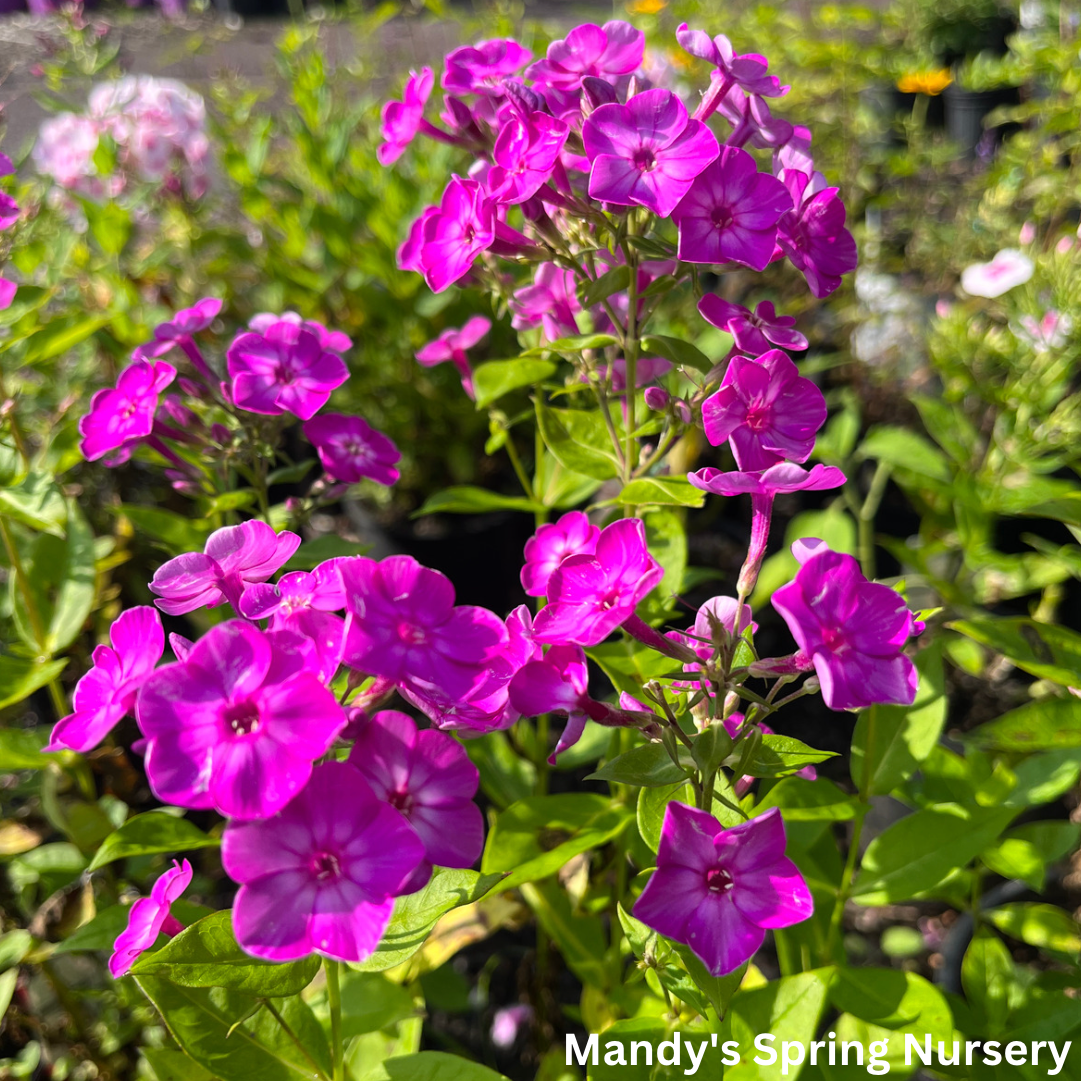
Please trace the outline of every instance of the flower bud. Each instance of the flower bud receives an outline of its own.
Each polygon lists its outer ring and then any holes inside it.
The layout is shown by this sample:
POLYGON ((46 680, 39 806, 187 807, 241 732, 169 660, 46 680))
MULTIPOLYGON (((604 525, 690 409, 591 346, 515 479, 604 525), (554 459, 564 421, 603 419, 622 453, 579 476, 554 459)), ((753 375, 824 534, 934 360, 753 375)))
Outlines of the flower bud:
POLYGON ((1036 229, 1034 223, 1030 221, 1026 221, 1022 226, 1019 233, 1019 243, 1024 246, 1030 245, 1035 240, 1036 234, 1036 229))
POLYGON ((647 407, 656 411, 664 411, 666 408, 670 399, 670 395, 664 388, 657 386, 650 386, 645 390, 644 397, 647 407))

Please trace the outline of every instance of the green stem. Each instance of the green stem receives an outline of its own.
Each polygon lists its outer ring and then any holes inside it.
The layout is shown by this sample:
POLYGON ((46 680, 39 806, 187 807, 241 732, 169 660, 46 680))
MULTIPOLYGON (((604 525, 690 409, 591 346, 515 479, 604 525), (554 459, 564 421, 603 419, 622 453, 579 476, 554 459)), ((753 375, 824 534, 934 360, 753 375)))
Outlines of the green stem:
POLYGON ((513 468, 527 498, 532 502, 536 501, 533 487, 526 474, 509 430, 506 433, 506 439, 504 444, 513 468))
POLYGON ((891 465, 881 460, 877 466, 868 494, 859 509, 858 516, 859 548, 861 568, 865 577, 870 580, 875 577, 875 560, 873 524, 891 474, 891 465))
POLYGON ((639 349, 638 330, 638 292, 637 253, 628 244, 624 249, 625 260, 630 271, 630 278, 628 286, 628 301, 627 327, 624 345, 624 355, 626 367, 627 423, 624 454, 623 483, 627 484, 635 467, 636 391, 637 362, 639 349))
POLYGON ((853 828, 853 832, 841 882, 835 902, 831 917, 825 952, 827 961, 832 957, 837 944, 842 924, 844 908, 850 892, 859 853, 859 847, 865 817, 870 808, 866 803, 858 810, 853 828))
POLYGON ((339 974, 340 964, 335 960, 324 958, 330 1014, 332 1043, 333 1081, 345 1081, 345 1068, 342 1033, 340 978, 339 974))

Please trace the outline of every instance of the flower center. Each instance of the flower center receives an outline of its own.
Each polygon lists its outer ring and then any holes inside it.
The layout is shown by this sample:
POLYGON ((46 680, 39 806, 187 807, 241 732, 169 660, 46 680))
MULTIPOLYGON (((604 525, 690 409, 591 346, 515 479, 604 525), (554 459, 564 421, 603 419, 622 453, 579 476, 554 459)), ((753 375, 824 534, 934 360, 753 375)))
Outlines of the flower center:
POLYGON ((769 427, 770 417, 770 411, 768 407, 760 403, 756 403, 749 406, 746 416, 746 426, 756 433, 762 431, 769 427))
POLYGON ((466 223, 463 229, 463 239, 468 243, 472 242, 475 238, 476 232, 474 227, 472 224, 466 223))
POLYGON ((397 633, 400 641, 405 644, 413 646, 420 646, 426 644, 427 640, 425 629, 409 622, 404 621, 398 624, 397 633))
POLYGON ((259 711, 255 704, 249 700, 231 705, 225 710, 225 719, 233 734, 237 736, 245 736, 258 731, 260 724, 260 718, 259 711))
POLYGON ((657 162, 653 152, 649 147, 642 146, 634 153, 633 160, 634 166, 641 172, 649 171, 656 167, 657 162))
POLYGON ((318 880, 324 881, 341 877, 341 864, 336 854, 329 852, 319 852, 313 857, 312 867, 318 880))
POLYGON ((399 790, 391 793, 386 797, 388 803, 404 815, 408 816, 413 807, 413 799, 410 793, 406 790, 399 790))
POLYGON ((618 589, 611 589, 600 601, 600 607, 604 610, 609 610, 617 605, 620 599, 620 593, 618 589))
POLYGON ((838 652, 844 649, 847 645, 844 634, 841 630, 834 628, 826 628, 823 632, 823 644, 832 652, 838 652))
POLYGON ((720 868, 713 868, 706 873, 706 885, 708 890, 714 893, 724 893, 731 889, 733 885, 733 881, 730 874, 726 871, 720 868))
POLYGON ((710 219, 713 225, 718 229, 724 229, 729 227, 733 221, 733 215, 729 207, 724 205, 714 207, 711 213, 710 219))

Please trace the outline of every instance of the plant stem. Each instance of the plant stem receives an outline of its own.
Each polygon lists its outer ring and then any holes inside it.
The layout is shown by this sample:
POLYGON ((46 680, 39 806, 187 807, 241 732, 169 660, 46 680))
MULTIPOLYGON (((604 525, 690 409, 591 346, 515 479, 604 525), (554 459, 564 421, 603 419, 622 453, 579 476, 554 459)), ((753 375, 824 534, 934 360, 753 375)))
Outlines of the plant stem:
POLYGON ((859 846, 865 817, 871 807, 865 803, 857 812, 857 816, 854 823, 852 836, 841 882, 831 917, 825 952, 827 959, 831 958, 836 947, 842 923, 844 909, 851 887, 859 852, 859 846))
POLYGON ((624 355, 626 367, 627 425, 625 436, 624 467, 623 483, 627 483, 635 467, 636 391, 637 364, 639 347, 638 330, 638 282, 637 253, 628 244, 624 249, 625 258, 630 271, 630 278, 628 286, 628 301, 627 327, 624 344, 624 355))
POLYGON ((859 509, 858 516, 859 549, 861 568, 866 579, 873 580, 875 573, 875 557, 873 523, 891 474, 891 465, 881 460, 877 465, 868 494, 859 509))
POLYGON ((529 480, 513 442, 512 436, 509 429, 506 433, 506 440, 504 444, 513 468, 527 498, 532 502, 536 502, 533 486, 529 480))
POLYGON ((342 1034, 340 977, 339 972, 340 966, 338 961, 324 958, 330 1014, 332 1043, 333 1081, 344 1081, 345 1069, 342 1034))

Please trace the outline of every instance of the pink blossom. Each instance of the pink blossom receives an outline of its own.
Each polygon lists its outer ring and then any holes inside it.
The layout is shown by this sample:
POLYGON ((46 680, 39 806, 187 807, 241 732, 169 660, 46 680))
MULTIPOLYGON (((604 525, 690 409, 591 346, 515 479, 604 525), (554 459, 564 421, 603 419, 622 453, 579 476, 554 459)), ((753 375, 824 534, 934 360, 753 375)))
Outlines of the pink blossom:
POLYGON ((727 830, 709 814, 674 801, 666 807, 655 871, 634 906, 633 916, 667 937, 689 946, 715 977, 732 972, 754 955, 765 940, 765 931, 800 923, 813 915, 813 897, 794 863, 785 856, 786 838, 780 811, 776 808, 727 830))
MULTIPOLYGON (((741 606, 735 597, 718 596, 708 600, 699 608, 690 635, 676 630, 667 632, 666 637, 691 648, 702 663, 710 661, 715 652, 714 644, 721 630, 730 636, 735 635, 735 624, 737 609, 740 613, 739 636, 750 626, 753 634, 757 632, 757 624, 753 623, 751 608, 745 603, 741 606)), ((692 674, 698 671, 698 664, 686 663, 683 670, 692 674)))
POLYGON ((172 319, 155 326, 152 340, 136 348, 132 356, 138 360, 146 360, 162 356, 176 345, 186 354, 196 368, 209 382, 213 382, 213 376, 201 352, 194 341, 193 335, 209 327, 220 312, 222 304, 220 299, 211 297, 200 300, 192 307, 177 312, 172 319))
POLYGON ((582 132, 585 148, 591 164, 589 195, 595 199, 621 206, 642 205, 661 216, 668 216, 690 188, 693 181, 717 155, 719 150, 715 136, 703 123, 689 119, 683 103, 669 90, 658 88, 635 95, 624 105, 617 103, 603 105, 595 110, 584 123, 582 132))
POLYGON ((532 1021, 534 1014, 533 1008, 527 1004, 519 1004, 508 1007, 503 1007, 495 1011, 490 1031, 490 1039, 495 1047, 506 1050, 512 1047, 517 1039, 521 1030, 529 1025, 532 1021))
POLYGON ((142 686, 137 701, 137 720, 148 741, 145 764, 151 790, 162 801, 192 808, 214 808, 224 815, 238 819, 267 818, 285 805, 308 782, 313 762, 326 753, 347 720, 335 697, 305 665, 302 651, 280 648, 273 637, 237 619, 213 626, 193 647, 185 660, 158 668, 142 686))
POLYGON ((782 350, 772 349, 753 360, 740 356, 732 356, 718 391, 703 402, 702 415, 706 437, 713 447, 729 441, 738 466, 743 471, 763 470, 786 459, 797 462, 806 461, 814 447, 815 435, 826 419, 828 411, 823 395, 813 382, 799 376, 797 367, 782 350))
POLYGON ((486 197, 480 182, 454 176, 445 190, 439 208, 431 208, 421 216, 419 237, 410 236, 399 255, 399 265, 404 269, 414 269, 424 274, 428 286, 434 292, 442 292, 468 272, 477 256, 491 245, 495 237, 494 204, 486 197))
POLYGON ((269 579, 296 551, 301 539, 297 534, 287 531, 277 534, 270 525, 258 520, 250 520, 239 525, 220 528, 208 537, 203 553, 186 553, 167 562, 158 569, 150 584, 150 590, 158 595, 157 607, 169 615, 181 615, 203 607, 214 607, 226 601, 236 608, 246 587, 269 579))
POLYGON ((98 390, 90 400, 90 412, 79 421, 79 431, 83 438, 79 448, 87 460, 97 460, 110 451, 131 448, 151 434, 161 391, 172 382, 176 375, 176 369, 166 362, 137 360, 121 372, 115 389, 98 390))
MULTIPOLYGON (((249 329, 265 336, 272 327, 279 323, 286 323, 307 330, 316 335, 322 348, 341 355, 349 351, 354 343, 344 332, 329 329, 317 321, 303 318, 295 311, 285 311, 280 314, 272 313, 258 313, 250 319, 248 325, 249 329)), ((277 333, 289 333, 283 330, 277 333)))
POLYGON ((481 854, 484 841, 483 815, 473 799, 479 784, 479 773, 460 743, 446 733, 432 729, 419 731, 411 718, 399 711, 385 711, 375 714, 356 739, 348 760, 367 780, 373 792, 403 815, 424 845, 425 857, 407 886, 409 893, 425 885, 433 865, 463 869, 472 866, 481 854))
POLYGON ((15 174, 15 168, 10 158, 5 154, 0 151, 0 178, 15 174))
POLYGON ((446 56, 442 85, 445 90, 453 94, 500 95, 503 81, 521 69, 532 58, 532 53, 512 39, 492 39, 456 49, 446 56))
POLYGON ((454 588, 444 575, 425 567, 409 556, 391 556, 379 562, 361 556, 339 562, 346 597, 347 629, 343 660, 350 667, 418 689, 421 694, 437 688, 450 697, 466 697, 484 684, 487 666, 495 660, 507 642, 506 627, 493 613, 475 606, 454 606, 454 588))
POLYGON ((185 928, 171 915, 170 907, 191 883, 193 873, 190 863, 186 859, 181 863, 176 862, 155 881, 150 896, 136 900, 129 909, 127 925, 114 942, 113 952, 108 963, 111 975, 117 979, 128 974, 137 959, 146 951, 152 948, 162 932, 172 938, 185 928))
POLYGON ((1043 353, 1053 349, 1058 349, 1065 345, 1073 328, 1072 320, 1068 313, 1062 313, 1050 308, 1039 321, 1033 315, 1022 315, 1018 321, 1019 325, 1014 330, 1015 336, 1033 347, 1037 353, 1043 353))
POLYGON ((525 563, 520 574, 522 585, 527 595, 537 597, 546 596, 549 578, 565 557, 572 555, 593 555, 601 529, 590 522, 582 511, 570 511, 554 523, 545 523, 539 526, 535 534, 526 543, 524 550, 525 563))
POLYGON ((540 112, 533 112, 527 117, 513 115, 503 127, 496 139, 492 154, 493 164, 486 181, 489 195, 498 203, 519 204, 530 198, 547 182, 567 140, 568 128, 564 122, 540 112))
POLYGON ((788 141, 773 151, 773 168, 776 175, 784 169, 794 169, 810 175, 815 171, 813 158, 811 151, 812 133, 807 127, 800 125, 793 125, 793 131, 788 141))
POLYGON ((240 885, 233 907, 233 923, 238 943, 251 955, 278 962, 295 960, 316 952, 347 962, 363 962, 374 952, 390 919, 394 899, 424 857, 424 845, 400 813, 375 795, 359 771, 347 763, 329 762, 316 767, 307 786, 272 819, 229 825, 223 837, 222 860, 227 874, 240 885))
POLYGON ((382 137, 384 141, 377 151, 378 160, 386 167, 398 159, 416 135, 422 123, 424 108, 433 88, 433 73, 431 68, 426 66, 418 73, 412 70, 404 88, 401 102, 392 100, 385 103, 382 110, 382 137))
POLYGON ((835 710, 860 709, 877 703, 912 704, 917 689, 918 675, 912 662, 900 651, 913 632, 913 616, 898 593, 886 586, 866 581, 856 559, 822 547, 802 564, 793 582, 774 591, 771 602, 784 619, 802 652, 812 659, 826 705, 835 710))
POLYGON ((792 138, 794 131, 793 125, 781 117, 774 117, 764 99, 756 94, 744 94, 738 87, 733 87, 718 104, 718 112, 734 126, 725 145, 741 147, 750 142, 755 148, 780 150, 792 138))
POLYGON ((549 44, 545 58, 536 62, 527 70, 526 75, 541 84, 564 91, 572 91, 581 88, 584 77, 595 76, 607 80, 634 72, 641 64, 644 52, 645 34, 624 21, 612 20, 600 27, 589 23, 573 28, 565 38, 553 41, 549 44))
POLYGON ((520 287, 510 299, 509 306, 514 314, 511 325, 516 329, 527 329, 541 324, 546 340, 555 341, 562 337, 579 333, 575 315, 582 310, 576 292, 574 271, 561 269, 555 263, 545 262, 538 266, 534 275, 534 285, 520 287))
POLYGON ((578 741, 590 716, 590 707, 594 704, 588 695, 588 669, 584 652, 579 645, 553 645, 543 658, 528 662, 516 673, 510 684, 510 699, 514 707, 522 716, 533 717, 552 712, 566 714, 567 722, 549 762, 554 764, 558 755, 578 741))
POLYGON ((549 603, 534 620, 534 636, 539 643, 597 645, 633 614, 636 606, 663 578, 664 570, 648 551, 644 524, 640 519, 628 518, 612 523, 598 535, 594 554, 568 555, 550 576, 547 587, 549 603))
POLYGON ((790 88, 781 86, 777 78, 767 74, 768 60, 759 54, 736 55, 729 39, 721 33, 712 38, 704 31, 690 29, 684 22, 676 32, 677 40, 682 48, 691 55, 704 59, 713 64, 715 69, 711 76, 711 86, 696 114, 710 115, 713 109, 708 106, 726 95, 730 88, 737 86, 748 92, 767 97, 783 96, 790 88))
POLYGON ((110 646, 96 645, 92 655, 93 667, 79 680, 72 697, 74 712, 60 719, 53 729, 46 751, 57 751, 65 748, 84 753, 98 745, 123 717, 132 712, 137 692, 161 658, 164 648, 164 634, 159 613, 150 606, 137 606, 123 612, 110 627, 110 646))
POLYGON ((460 328, 451 328, 442 332, 439 337, 423 346, 415 355, 418 362, 425 366, 430 367, 448 360, 452 361, 459 373, 465 386, 471 387, 471 368, 466 351, 477 344, 491 329, 491 320, 478 315, 472 317, 460 328))
POLYGON ((1034 262, 1023 253, 1014 249, 1003 249, 997 253, 989 263, 977 263, 966 267, 961 276, 961 287, 968 295, 988 298, 996 298, 1031 279, 1034 269, 1034 262))
POLYGON ((17 284, 7 279, 0 277, 0 312, 10 307, 14 300, 17 290, 17 284))
POLYGON ((98 145, 99 137, 98 123, 89 118, 65 111, 47 120, 40 127, 38 137, 32 152, 32 158, 39 173, 50 178, 62 188, 78 190, 88 195, 92 193, 88 180, 96 174, 93 157, 98 145))
POLYGON ((400 475, 396 465, 401 457, 400 451, 389 437, 368 425, 361 417, 330 413, 326 413, 307 421, 303 426, 304 435, 315 446, 327 476, 331 480, 349 484, 357 483, 364 478, 369 478, 381 484, 389 486, 397 482, 400 475))
POLYGON ((756 306, 753 314, 748 309, 724 300, 715 294, 707 294, 699 301, 698 310, 709 323, 732 334, 736 348, 748 354, 757 356, 768 351, 772 345, 791 350, 801 351, 808 349, 808 339, 793 328, 796 322, 794 317, 776 315, 773 302, 763 301, 756 306))
POLYGON ((694 181, 690 189, 673 211, 672 218, 679 226, 678 254, 680 259, 691 262, 719 264, 734 260, 761 272, 768 264, 775 248, 778 222, 791 207, 791 199, 783 184, 770 174, 758 172, 753 158, 744 149, 722 146, 719 156, 694 181))
POLYGON ((288 411, 307 421, 327 403, 331 392, 348 379, 348 369, 338 354, 322 348, 317 335, 301 326, 281 320, 268 329, 265 334, 250 331, 239 334, 227 350, 227 364, 233 401, 241 409, 265 415, 278 415, 288 411))
POLYGON ((829 295, 840 285, 842 276, 855 269, 859 257, 854 239, 845 227, 845 208, 839 197, 837 188, 820 186, 823 182, 817 173, 814 178, 793 169, 783 169, 781 178, 792 198, 793 208, 787 211, 780 220, 776 242, 795 267, 803 273, 814 296, 821 298, 829 295))
POLYGON ((7 229, 16 223, 19 217, 20 209, 14 198, 4 192, 0 191, 0 231, 7 229))

